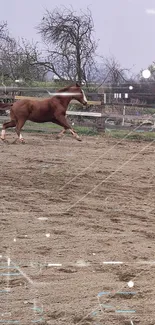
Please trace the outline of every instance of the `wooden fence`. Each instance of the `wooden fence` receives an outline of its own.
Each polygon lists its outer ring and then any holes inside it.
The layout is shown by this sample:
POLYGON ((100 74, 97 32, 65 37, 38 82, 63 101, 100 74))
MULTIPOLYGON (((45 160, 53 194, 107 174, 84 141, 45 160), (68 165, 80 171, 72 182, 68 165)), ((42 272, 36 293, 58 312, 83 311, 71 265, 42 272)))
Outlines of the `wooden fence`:
MULTIPOLYGON (((107 114, 103 113, 103 112, 107 105, 110 106, 109 102, 106 106, 104 94, 90 93, 86 93, 86 96, 97 96, 102 100, 88 100, 88 105, 91 106, 98 106, 101 108, 102 105, 102 112, 74 111, 67 111, 67 115, 73 118, 78 117, 76 118, 93 119, 93 117, 96 121, 96 128, 100 131, 104 132, 105 130, 106 124, 106 120, 107 118, 116 119, 121 119, 122 121, 121 125, 123 130, 125 126, 125 121, 130 120, 140 120, 142 121, 146 120, 146 116, 127 115, 125 112, 125 108, 129 106, 133 106, 129 103, 111 103, 111 105, 122 107, 122 114, 107 114)), ((16 95, 16 93, 23 92, 39 92, 37 93, 41 92, 45 93, 49 96, 48 91, 50 91, 52 96, 51 88, 48 89, 36 87, 30 88, 26 87, 7 87, 7 91, 10 92, 12 91, 15 92, 13 95, 0 95, 0 98, 5 100, 6 101, 7 99, 12 101, 17 100, 26 99, 37 100, 41 100, 44 98, 40 97, 24 96, 20 95, 16 95)), ((72 100, 71 103, 80 105, 81 106, 82 104, 75 100, 72 100)), ((152 105, 135 105, 138 107, 152 107, 152 105)), ((155 126, 155 118, 153 117, 148 118, 151 119, 155 126)), ((0 91, 4 91, 4 87, 0 87, 0 91)), ((95 123, 92 123, 93 127, 95 123)), ((91 123, 89 121, 89 126, 91 123)), ((112 126, 107 126, 110 127, 112 126)))

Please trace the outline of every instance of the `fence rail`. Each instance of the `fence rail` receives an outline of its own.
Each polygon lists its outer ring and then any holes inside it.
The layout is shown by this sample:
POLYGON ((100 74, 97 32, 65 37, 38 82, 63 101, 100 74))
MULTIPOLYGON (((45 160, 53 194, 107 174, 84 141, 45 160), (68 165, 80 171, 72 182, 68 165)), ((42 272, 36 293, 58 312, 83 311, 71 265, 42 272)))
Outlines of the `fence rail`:
POLYGON ((106 118, 122 118, 123 120, 124 116, 126 120, 144 120, 148 119, 154 121, 155 121, 155 117, 149 116, 150 117, 143 115, 139 116, 133 115, 115 114, 110 114, 94 112, 85 112, 71 111, 67 111, 66 114, 70 116, 76 116, 87 117, 106 118))
MULTIPOLYGON (((103 131, 105 130, 105 126, 107 126, 106 119, 108 118, 118 120, 116 119, 121 119, 122 121, 120 126, 115 126, 115 128, 120 128, 121 126, 125 128, 125 121, 134 120, 141 121, 143 122, 148 119, 152 121, 155 126, 155 117, 151 116, 141 115, 140 116, 134 115, 126 115, 125 110, 125 108, 134 106, 133 107, 133 108, 138 107, 143 107, 141 108, 149 107, 153 108, 154 105, 133 104, 129 103, 106 103, 108 104, 103 103, 104 99, 104 94, 100 95, 96 94, 94 95, 98 95, 98 97, 102 99, 102 101, 96 100, 97 101, 92 100, 88 101, 88 105, 93 106, 99 106, 103 105, 102 109, 102 112, 94 112, 84 111, 86 110, 80 111, 73 111, 67 110, 66 114, 71 117, 95 118, 96 119, 95 123, 91 124, 96 127, 99 131, 103 131), (106 113, 103 112, 103 110, 108 106, 116 106, 122 107, 122 114, 106 113)), ((35 89, 37 88, 11 87, 7 87, 8 92, 9 91, 17 91, 15 92, 23 91, 27 91, 36 92, 43 91, 47 93, 47 89, 39 88, 35 89)), ((10 99, 17 100, 27 99, 36 100, 43 100, 43 97, 20 96, 17 95, 13 96, 12 96, 0 95, 0 98, 5 99, 12 98, 10 99)), ((73 100, 71 102, 79 105, 79 106, 83 105, 78 102, 79 101, 73 100)), ((0 90, 4 91, 4 87, 0 87, 0 90)), ((88 95, 92 95, 91 93, 89 94, 88 92, 88 95)), ((51 90, 51 88, 48 89, 51 90)), ((91 121, 88 122, 91 123, 91 121)), ((45 96, 44 99, 46 98, 45 96)))
MULTIPOLYGON (((129 92, 129 98, 127 99, 123 98, 119 101, 117 102, 113 97, 114 93, 112 89, 109 93, 106 89, 107 88, 103 89, 102 93, 96 92, 97 93, 91 92, 90 92, 86 89, 85 88, 86 95, 89 99, 88 104, 92 106, 100 106, 103 104, 113 105, 118 106, 125 106, 135 107, 155 108, 155 106, 154 102, 151 104, 141 104, 134 102, 129 102, 129 99, 134 100, 140 96, 140 95, 155 96, 155 94, 147 93, 146 94, 142 93, 129 92)), ((41 97, 35 96, 37 97, 31 96, 31 93, 38 94, 36 93, 46 94, 49 98, 49 92, 54 95, 55 92, 60 88, 56 86, 54 87, 29 87, 9 86, 3 87, 5 86, 0 86, 0 94, 1 92, 0 98, 5 100, 10 99, 12 100, 17 99, 15 100, 25 99, 40 100, 43 98, 41 97), (30 94, 30 96, 25 96, 25 93, 30 94), (3 94, 7 92, 8 95, 3 94), (10 94, 8 93, 12 93, 12 97, 10 94)), ((76 103, 76 101, 72 101, 72 103, 76 103)))
MULTIPOLYGON (((34 97, 20 96, 15 96, 15 100, 27 99, 36 100, 43 100, 43 98, 41 97, 34 97)), ((88 105, 99 106, 100 106, 102 102, 100 101, 88 101, 88 105)), ((78 103, 79 105, 83 105, 81 104, 77 101, 76 100, 72 100, 71 103, 77 104, 78 103)), ((44 99, 46 99, 45 97, 44 99)))

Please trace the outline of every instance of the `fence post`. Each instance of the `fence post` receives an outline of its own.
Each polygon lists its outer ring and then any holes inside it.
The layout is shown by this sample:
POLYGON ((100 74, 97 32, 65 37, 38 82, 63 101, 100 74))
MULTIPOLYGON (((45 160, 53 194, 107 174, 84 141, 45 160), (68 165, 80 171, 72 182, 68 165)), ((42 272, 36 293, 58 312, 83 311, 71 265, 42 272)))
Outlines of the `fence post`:
POLYGON ((105 116, 101 114, 101 116, 99 120, 99 124, 97 126, 97 130, 98 132, 102 132, 105 133, 105 121, 106 117, 105 116))
POLYGON ((105 105, 107 101, 107 97, 105 92, 104 94, 104 103, 105 105))
POLYGON ((123 115, 122 126, 124 126, 125 120, 125 116, 126 110, 125 112, 126 107, 124 105, 123 111, 123 115))

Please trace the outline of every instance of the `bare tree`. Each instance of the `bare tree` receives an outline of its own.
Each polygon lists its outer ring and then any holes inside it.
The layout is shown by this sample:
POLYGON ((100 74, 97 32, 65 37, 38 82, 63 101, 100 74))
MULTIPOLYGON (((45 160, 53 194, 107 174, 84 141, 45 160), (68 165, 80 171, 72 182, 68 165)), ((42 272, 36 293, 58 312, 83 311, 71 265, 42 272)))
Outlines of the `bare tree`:
POLYGON ((33 61, 34 62, 40 59, 40 52, 38 48, 38 44, 36 43, 30 43, 29 41, 22 39, 22 41, 18 43, 17 48, 18 46, 17 52, 16 50, 17 60, 19 63, 17 71, 19 70, 18 74, 26 80, 32 80, 43 81, 46 75, 47 71, 47 69, 43 66, 33 65, 33 61))
POLYGON ((52 12, 47 10, 42 20, 37 29, 41 36, 46 46, 47 58, 39 63, 45 66, 55 75, 62 80, 65 79, 73 80, 74 81, 78 79, 80 84, 84 79, 86 82, 90 71, 90 68, 93 64, 97 45, 93 38, 94 27, 93 20, 91 13, 89 10, 85 13, 81 12, 79 15, 72 9, 63 9, 57 8, 52 12))
POLYGON ((122 68, 120 64, 115 58, 116 57, 112 57, 104 59, 103 70, 104 68, 104 78, 105 82, 112 84, 118 85, 120 84, 128 81, 128 77, 127 74, 129 74, 130 70, 131 69, 123 68, 122 68))
POLYGON ((7 23, 2 21, 0 24, 0 68, 1 82, 3 82, 7 79, 14 81, 16 79, 22 78, 26 81, 35 80, 42 81, 47 73, 47 69, 45 67, 37 66, 32 65, 32 63, 40 58, 40 54, 38 48, 38 44, 31 43, 23 39, 18 41, 10 36, 8 28, 7 23))
POLYGON ((27 82, 34 80, 42 81, 44 78, 46 74, 45 68, 44 67, 36 66, 32 65, 33 62, 39 59, 39 53, 37 45, 29 42, 25 40, 22 40, 17 42, 15 39, 11 38, 6 40, 2 42, 0 53, 0 72, 3 77, 3 82, 5 79, 5 77, 8 78, 13 81, 20 78, 24 79, 27 82))
POLYGON ((111 57, 107 58, 100 57, 100 61, 97 63, 95 68, 93 71, 93 81, 98 84, 97 89, 101 86, 105 87, 103 85, 108 84, 111 88, 113 85, 117 86, 121 85, 123 83, 130 82, 134 82, 136 77, 132 73, 131 69, 123 68, 122 68, 121 64, 117 61, 115 57, 111 57))
POLYGON ((7 26, 7 22, 1 21, 0 24, 0 43, 1 45, 2 41, 10 39, 9 38, 9 34, 7 26))

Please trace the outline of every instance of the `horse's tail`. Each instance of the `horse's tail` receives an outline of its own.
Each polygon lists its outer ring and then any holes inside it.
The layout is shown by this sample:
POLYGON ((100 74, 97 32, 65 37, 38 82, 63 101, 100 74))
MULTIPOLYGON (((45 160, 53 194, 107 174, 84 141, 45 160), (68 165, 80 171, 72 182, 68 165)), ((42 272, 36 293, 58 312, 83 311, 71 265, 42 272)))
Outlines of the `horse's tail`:
POLYGON ((1 103, 0 101, 0 110, 6 110, 11 109, 11 106, 13 106, 13 103, 1 103))

